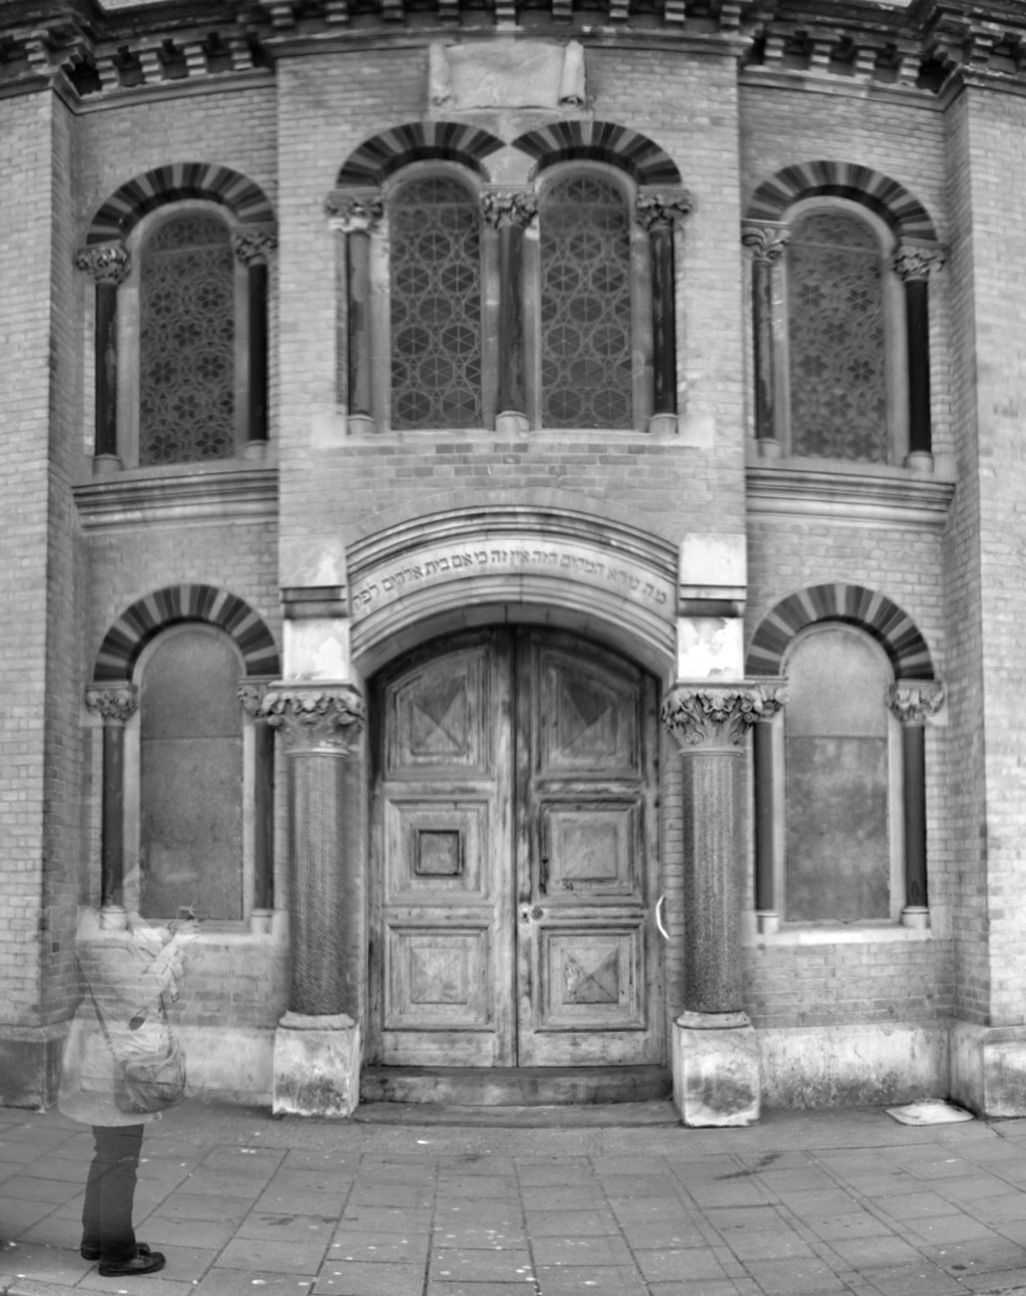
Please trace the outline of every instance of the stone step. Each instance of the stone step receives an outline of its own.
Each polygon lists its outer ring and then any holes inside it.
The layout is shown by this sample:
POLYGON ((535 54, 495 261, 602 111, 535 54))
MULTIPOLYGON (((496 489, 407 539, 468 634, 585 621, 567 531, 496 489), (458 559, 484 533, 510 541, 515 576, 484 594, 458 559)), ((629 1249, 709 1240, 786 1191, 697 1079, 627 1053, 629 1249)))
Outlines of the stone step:
POLYGON ((361 1079, 361 1103, 432 1104, 463 1107, 484 1107, 559 1106, 648 1102, 668 1099, 672 1091, 672 1077, 667 1067, 651 1066, 552 1068, 364 1067, 361 1079))

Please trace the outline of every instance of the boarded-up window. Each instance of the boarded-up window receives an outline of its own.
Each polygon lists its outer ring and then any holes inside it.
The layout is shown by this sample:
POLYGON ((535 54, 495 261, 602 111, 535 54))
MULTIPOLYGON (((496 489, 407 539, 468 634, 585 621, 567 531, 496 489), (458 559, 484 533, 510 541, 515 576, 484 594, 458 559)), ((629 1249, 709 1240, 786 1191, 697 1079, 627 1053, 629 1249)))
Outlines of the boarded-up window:
POLYGON ((396 428, 458 428, 482 426, 482 400, 480 221, 477 201, 467 188, 451 177, 436 176, 403 184, 390 204, 391 250, 392 426, 396 428))
POLYGON ((236 692, 242 669, 236 649, 226 635, 202 626, 181 626, 170 631, 158 640, 144 667, 141 692, 140 863, 141 915, 154 918, 173 917, 180 906, 194 906, 199 917, 227 920, 243 918, 242 869, 243 850, 242 827, 243 768, 241 707, 236 692))
POLYGON ((888 424, 882 253, 878 238, 866 221, 840 210, 819 210, 798 218, 792 227, 787 256, 791 447, 793 454, 885 463, 888 456, 888 424))
POLYGON ((796 645, 787 661, 788 699, 785 714, 786 870, 786 920, 801 921, 886 919, 891 916, 889 823, 888 716, 885 700, 892 674, 885 653, 866 633, 837 623, 816 629, 796 645))
POLYGON ((230 457, 235 454, 235 360, 234 260, 227 225, 213 214, 190 212, 161 223, 146 240, 142 249, 140 277, 139 416, 139 464, 152 465, 230 457))
POLYGON ((632 357, 629 212, 619 187, 596 176, 576 175, 554 184, 543 197, 539 215, 541 262, 541 371, 544 425, 551 427, 627 428, 632 425, 632 357))

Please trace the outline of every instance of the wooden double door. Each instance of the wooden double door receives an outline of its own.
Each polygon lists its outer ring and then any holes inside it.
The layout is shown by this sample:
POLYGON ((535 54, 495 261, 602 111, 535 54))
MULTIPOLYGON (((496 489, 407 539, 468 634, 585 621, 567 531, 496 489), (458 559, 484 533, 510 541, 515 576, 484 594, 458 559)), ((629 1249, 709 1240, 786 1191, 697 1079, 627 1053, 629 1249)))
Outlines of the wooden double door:
POLYGON ((656 683, 627 660, 571 636, 506 627, 462 636, 420 651, 376 681, 372 827, 369 1061, 386 1065, 487 1067, 637 1064, 663 1061, 661 949, 652 929, 658 877, 655 843, 656 683))

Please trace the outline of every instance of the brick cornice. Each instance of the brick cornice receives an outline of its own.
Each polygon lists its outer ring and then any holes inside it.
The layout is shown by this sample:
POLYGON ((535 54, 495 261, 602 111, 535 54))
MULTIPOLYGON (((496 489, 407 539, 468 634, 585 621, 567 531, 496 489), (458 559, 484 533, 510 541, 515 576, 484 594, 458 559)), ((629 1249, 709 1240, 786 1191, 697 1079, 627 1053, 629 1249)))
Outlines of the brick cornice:
MULTIPOLYGON (((484 7, 469 0, 433 0, 427 8, 408 0, 377 0, 377 13, 369 13, 351 0, 172 0, 158 5, 107 12, 94 0, 9 0, 0 7, 0 97, 53 84, 87 104, 114 95, 187 93, 259 72, 272 76, 276 58, 304 51, 356 48, 371 38, 409 44, 444 38, 456 27, 479 37, 518 30, 526 0, 488 0, 484 7)), ((545 9, 530 7, 531 32, 605 43, 616 34, 629 43, 671 39, 677 48, 721 52, 752 74, 762 71, 788 77, 812 75, 841 84, 869 83, 915 91, 931 97, 960 80, 1023 94, 1026 89, 1026 7, 1017 0, 915 0, 908 9, 885 9, 870 0, 855 0, 842 6, 831 0, 603 0, 605 13, 575 10, 571 0, 547 0, 545 9)))

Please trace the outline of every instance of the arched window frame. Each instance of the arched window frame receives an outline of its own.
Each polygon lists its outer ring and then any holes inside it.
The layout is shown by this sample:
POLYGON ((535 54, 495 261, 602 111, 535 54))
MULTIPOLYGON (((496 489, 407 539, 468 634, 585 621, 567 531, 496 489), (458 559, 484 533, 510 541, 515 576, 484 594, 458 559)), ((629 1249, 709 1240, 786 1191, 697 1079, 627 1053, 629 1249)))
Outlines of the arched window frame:
POLYGON ((250 345, 249 278, 246 266, 235 250, 235 240, 247 230, 223 204, 208 200, 190 199, 162 205, 140 219, 126 239, 130 270, 119 288, 117 346, 119 356, 117 398, 117 435, 119 455, 124 468, 139 467, 140 426, 141 310, 141 273, 147 242, 160 227, 175 219, 192 214, 211 215, 225 226, 233 253, 234 301, 234 412, 235 455, 209 460, 183 460, 164 465, 145 465, 150 471, 178 469, 186 465, 223 464, 242 455, 249 435, 250 377, 248 361, 250 345))
MULTIPOLYGON (((653 406, 652 290, 650 240, 637 215, 637 187, 630 177, 616 166, 595 161, 582 162, 574 160, 545 167, 536 180, 538 215, 525 229, 523 281, 528 418, 531 429, 543 429, 544 393, 542 387, 541 339, 542 335, 541 244, 545 197, 553 186, 573 176, 592 175, 614 186, 622 196, 628 225, 631 304, 632 418, 628 429, 584 428, 589 432, 616 430, 648 431, 653 406)), ((559 428, 559 432, 578 430, 559 428)))
POLYGON ((370 279, 375 288, 371 313, 371 386, 373 423, 379 430, 390 430, 392 426, 391 250, 392 246, 392 213, 395 197, 406 184, 427 178, 448 177, 461 185, 472 200, 480 223, 481 249, 480 281, 481 285, 482 425, 487 428, 494 423, 496 398, 495 377, 498 353, 497 338, 498 266, 495 240, 480 219, 480 204, 483 187, 479 176, 459 163, 433 159, 409 163, 387 178, 381 189, 382 218, 370 226, 370 279))
MULTIPOLYGON (((870 208, 856 201, 835 196, 815 196, 795 202, 786 212, 786 223, 789 235, 801 217, 820 211, 838 211, 859 220, 873 232, 879 244, 885 337, 884 348, 887 417, 886 442, 888 449, 886 465, 904 465, 909 452, 907 336, 903 286, 892 265, 899 245, 892 229, 870 208)), ((778 291, 773 294, 772 309, 776 317, 772 324, 774 381, 774 424, 780 431, 780 449, 783 454, 791 456, 790 321, 788 307, 789 288, 788 277, 789 259, 786 251, 781 259, 778 291)), ((848 464, 856 462, 827 456, 808 457, 816 463, 848 464)))
MULTIPOLYGON (((902 725, 888 704, 888 690, 882 690, 878 705, 886 715, 887 751, 887 831, 888 837, 890 912, 888 919, 866 918, 844 923, 844 927, 878 928, 902 923, 906 908, 906 885, 904 847, 904 812, 905 796, 902 753, 903 740, 902 725)), ((792 811, 787 802, 787 765, 786 756, 787 708, 786 704, 764 723, 768 726, 772 767, 771 803, 772 825, 773 892, 780 906, 779 920, 787 930, 835 925, 824 921, 792 921, 786 915, 787 877, 787 834, 788 816, 792 811)), ((797 649, 825 631, 843 630, 859 636, 885 663, 890 681, 894 680, 893 664, 886 651, 866 628, 856 623, 831 618, 814 622, 796 634, 783 654, 782 677, 787 681, 789 665, 797 649)))
MULTIPOLYGON (((257 925, 257 915, 265 912, 258 904, 256 868, 258 807, 258 789, 268 773, 260 769, 260 762, 268 759, 266 745, 261 752, 258 724, 251 709, 240 699, 242 754, 241 820, 242 824, 241 862, 242 916, 240 920, 204 920, 204 929, 210 931, 243 931, 257 925)), ((124 725, 124 752, 123 833, 125 865, 123 903, 130 913, 139 909, 142 805, 142 708, 140 704, 124 725)), ((131 679, 137 695, 141 699, 143 679, 156 650, 174 636, 197 632, 221 643, 229 644, 238 662, 240 684, 244 679, 245 666, 237 645, 226 631, 213 624, 197 620, 187 620, 170 624, 162 628, 148 640, 135 661, 131 679)))

